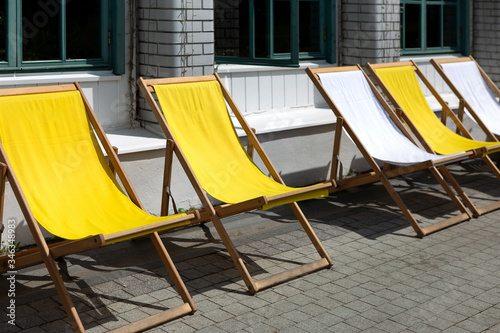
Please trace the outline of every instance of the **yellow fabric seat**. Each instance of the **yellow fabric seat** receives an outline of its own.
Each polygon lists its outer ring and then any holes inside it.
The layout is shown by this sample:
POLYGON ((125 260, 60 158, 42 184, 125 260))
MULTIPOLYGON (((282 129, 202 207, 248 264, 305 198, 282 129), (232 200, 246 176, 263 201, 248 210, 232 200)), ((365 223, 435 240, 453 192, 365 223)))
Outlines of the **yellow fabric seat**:
POLYGON ((0 138, 25 195, 37 221, 51 233, 65 239, 78 239, 97 234, 106 235, 169 219, 177 216, 159 217, 150 215, 134 204, 123 192, 112 174, 89 123, 85 107, 78 91, 26 95, 21 99, 16 96, 0 97, 0 138))
POLYGON ((2 199, 6 181, 8 180, 37 247, 17 252, 15 264, 6 256, 0 256, 0 270, 13 270, 40 262, 44 263, 53 282, 69 320, 75 332, 85 332, 84 327, 54 259, 96 248, 123 240, 148 235, 183 301, 180 305, 170 306, 153 315, 132 322, 119 329, 128 332, 139 332, 196 311, 196 307, 160 237, 158 232, 197 222, 198 213, 156 217, 146 213, 119 160, 96 117, 79 84, 75 83, 66 85, 30 87, 0 90, 0 183, 0 199, 2 199), (64 240, 47 245, 40 226, 64 240), (103 152, 107 153, 112 169, 107 162, 103 152))
MULTIPOLYGON (((289 193, 297 190, 297 188, 289 187, 275 181, 263 173, 249 157, 239 140, 226 107, 220 86, 217 81, 205 81, 186 84, 181 83, 164 85, 153 85, 167 122, 196 176, 205 190, 213 197, 223 202, 234 204, 262 196, 271 197, 285 193, 289 193)), ((263 209, 292 202, 320 197, 328 196, 328 189, 321 189, 273 201, 263 207, 263 209)))
POLYGON ((440 154, 451 154, 486 147, 492 147, 498 145, 498 142, 487 142, 472 140, 457 134, 445 126, 434 113, 427 102, 420 86, 414 70, 411 66, 400 66, 396 67, 375 68, 374 70, 395 99, 434 151, 440 154))
MULTIPOLYGON (((211 221, 225 246, 249 291, 253 293, 291 279, 332 265, 332 261, 296 201, 327 196, 336 185, 332 180, 306 187, 295 188, 286 186, 265 152, 257 137, 247 123, 218 75, 215 74, 195 77, 146 79, 138 78, 139 86, 168 141, 165 159, 164 189, 170 188, 173 156, 175 154, 204 208, 201 212, 202 219, 211 221), (321 258, 258 280, 253 279, 244 261, 239 254, 222 222, 222 218, 258 209, 264 209, 283 204, 289 205, 321 258), (247 136, 249 152, 256 152, 271 176, 268 176, 259 169, 241 143, 239 139, 229 113, 229 108, 247 136), (208 195, 224 203, 215 205, 208 195)), ((162 209, 167 210, 170 196, 169 191, 165 191, 162 200, 162 209)))

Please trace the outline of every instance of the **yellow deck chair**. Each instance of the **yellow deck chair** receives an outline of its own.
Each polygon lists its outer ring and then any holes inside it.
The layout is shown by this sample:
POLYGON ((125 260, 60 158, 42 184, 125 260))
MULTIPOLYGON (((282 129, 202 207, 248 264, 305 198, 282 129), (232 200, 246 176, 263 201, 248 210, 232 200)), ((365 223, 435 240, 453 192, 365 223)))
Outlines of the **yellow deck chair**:
POLYGON ((391 197, 420 238, 430 233, 470 219, 472 217, 462 202, 449 186, 446 180, 453 186, 462 199, 473 212, 477 212, 476 208, 444 165, 461 161, 470 157, 471 153, 464 153, 449 155, 440 155, 429 153, 421 149, 366 75, 359 66, 336 67, 312 69, 307 67, 306 72, 337 118, 332 166, 332 175, 338 184, 337 191, 378 181, 382 183, 391 197), (421 226, 388 179, 426 169, 429 170, 459 210, 458 214, 425 227, 421 226), (337 179, 341 141, 341 134, 343 129, 354 143, 370 166, 372 171, 341 180, 337 179), (380 167, 377 161, 384 162, 384 167, 380 167))
MULTIPOLYGON (((166 170, 170 169, 172 153, 175 153, 190 180, 204 207, 202 218, 212 221, 223 242, 241 275, 248 289, 252 293, 322 268, 330 267, 332 262, 298 205, 296 201, 326 196, 333 187, 331 181, 304 188, 293 188, 285 186, 281 178, 263 150, 255 134, 248 126, 217 74, 209 76, 144 80, 139 78, 139 86, 165 134, 170 145, 166 159, 166 170), (318 260, 257 281, 253 280, 222 224, 220 218, 260 208, 266 209, 281 204, 289 204, 320 255, 318 260), (227 109, 226 101, 248 136, 249 146, 253 146, 266 166, 273 179, 264 174, 253 162, 239 140, 227 109), (215 207, 208 198, 207 194, 225 203, 215 207), (153 93, 157 97, 159 104, 155 100, 153 93)), ((165 187, 170 185, 168 170, 165 177, 165 187)))
POLYGON ((196 218, 194 214, 183 214, 159 217, 150 215, 145 212, 111 145, 105 135, 79 85, 75 83, 67 85, 0 90, 0 165, 3 169, 2 189, 8 179, 36 243, 36 248, 16 253, 14 266, 5 257, 0 259, 2 270, 14 270, 27 265, 44 261, 75 332, 83 332, 84 328, 55 263, 55 258, 135 237, 149 235, 184 303, 121 328, 126 332, 141 331, 186 314, 194 313, 196 308, 157 232, 189 224, 196 218), (42 235, 40 225, 53 234, 66 240, 49 246, 42 235), (125 190, 121 188, 102 152, 99 141, 105 150, 113 169, 117 174, 125 190))
POLYGON ((500 98, 500 90, 472 56, 467 57, 446 59, 431 59, 431 63, 454 93, 459 99, 458 117, 462 122, 465 113, 475 122, 476 122, 491 141, 500 141, 500 104, 498 99, 500 98))
MULTIPOLYGON (((500 151, 500 143, 480 141, 475 140, 455 114, 430 83, 414 61, 405 62, 374 64, 367 63, 366 68, 390 101, 394 108, 396 113, 405 123, 427 151, 440 154, 450 154, 464 152, 471 152, 477 157, 481 157, 496 177, 500 180, 500 171, 487 154, 500 151), (441 122, 428 104, 421 87, 418 78, 423 82, 442 107, 442 117, 441 122), (446 127, 446 117, 450 117, 457 129, 463 136, 446 127)), ((500 208, 500 201, 480 208, 478 213, 482 214, 500 208)))

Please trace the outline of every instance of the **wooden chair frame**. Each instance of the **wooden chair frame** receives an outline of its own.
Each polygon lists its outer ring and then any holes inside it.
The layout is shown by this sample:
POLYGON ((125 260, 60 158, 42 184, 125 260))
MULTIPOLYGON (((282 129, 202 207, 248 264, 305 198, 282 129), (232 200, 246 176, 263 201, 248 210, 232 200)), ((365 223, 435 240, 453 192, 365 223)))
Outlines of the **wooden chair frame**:
MULTIPOLYGON (((460 131, 464 137, 474 140, 470 132, 465 127, 457 116, 439 94, 413 60, 405 62, 373 64, 367 63, 366 67, 371 76, 382 90, 384 94, 392 104, 395 114, 406 124, 412 133, 417 139, 425 150, 431 153, 435 153, 418 130, 411 120, 406 114, 401 106, 392 95, 374 69, 378 68, 404 66, 411 66, 423 83, 437 100, 441 106, 442 110, 441 120, 445 124, 448 116, 453 121, 458 131, 460 131)), ((497 150, 499 145, 491 147, 485 147, 468 151, 470 158, 482 158, 485 163, 497 179, 500 180, 500 171, 488 154, 497 150)), ((475 217, 495 210, 500 209, 500 201, 495 202, 475 209, 475 217)))
POLYGON ((160 108, 153 96, 155 92, 153 85, 211 81, 217 81, 221 87, 224 98, 247 135, 249 144, 258 154, 275 181, 285 184, 263 149, 254 132, 249 126, 217 74, 216 75, 176 78, 151 79, 147 80, 140 78, 138 82, 139 86, 169 142, 166 155, 166 172, 164 187, 170 183, 170 173, 173 153, 175 154, 205 209, 201 213, 202 220, 207 220, 212 222, 239 272, 250 293, 254 294, 258 291, 315 271, 332 266, 332 261, 313 230, 310 224, 296 202, 289 204, 295 215, 319 254, 321 259, 260 280, 254 280, 251 276, 223 225, 221 221, 223 217, 237 214, 260 208, 267 203, 292 195, 317 189, 323 188, 332 190, 335 184, 329 180, 312 188, 302 189, 286 194, 269 197, 262 196, 251 200, 235 204, 224 204, 214 207, 195 175, 187 159, 180 148, 166 121, 160 108))
POLYGON ((468 158, 469 154, 463 154, 459 156, 444 158, 437 163, 430 161, 415 164, 408 166, 399 166, 386 163, 382 169, 364 146, 337 106, 323 86, 318 76, 321 73, 332 73, 350 71, 361 71, 374 94, 380 104, 397 127, 417 146, 418 145, 384 99, 359 65, 354 66, 306 69, 308 75, 337 118, 334 143, 331 175, 336 181, 338 170, 338 157, 340 152, 342 128, 346 131, 373 171, 342 180, 336 189, 337 191, 370 183, 380 181, 419 237, 423 236, 461 222, 469 220, 471 216, 464 205, 446 182, 448 181, 466 204, 474 211, 474 206, 453 177, 446 168, 444 164, 453 163, 468 158), (429 170, 458 209, 460 214, 422 228, 388 179, 426 169, 429 170))
POLYGON ((482 77, 488 86, 495 95, 500 99, 500 90, 472 56, 465 57, 444 59, 431 59, 430 62, 459 100, 459 107, 457 111, 459 121, 463 121, 464 114, 464 110, 467 109, 476 122, 491 141, 500 141, 500 135, 492 133, 482 119, 477 114, 472 107, 451 81, 445 73, 441 64, 473 61, 477 67, 482 77))
MULTIPOLYGON (((161 239, 157 232, 171 229, 173 224, 184 221, 198 220, 199 216, 191 214, 113 234, 107 235, 100 234, 77 240, 67 240, 54 244, 48 245, 43 236, 40 227, 33 214, 3 147, 0 143, 0 162, 6 171, 1 180, 2 199, 5 180, 8 180, 21 209, 36 244, 36 248, 16 253, 15 260, 15 268, 7 264, 7 258, 0 258, 0 271, 9 271, 28 265, 44 262, 75 332, 84 332, 85 330, 67 289, 55 263, 54 259, 63 256, 84 251, 125 239, 133 238, 137 235, 149 235, 177 290, 182 299, 182 304, 117 329, 116 332, 136 332, 144 330, 196 311, 193 301, 161 239)), ((123 168, 115 151, 112 147, 106 136, 81 88, 78 83, 65 85, 10 89, 0 90, 0 96, 10 96, 79 90, 93 129, 95 133, 107 154, 109 161, 120 180, 131 201, 142 209, 144 209, 123 168)))

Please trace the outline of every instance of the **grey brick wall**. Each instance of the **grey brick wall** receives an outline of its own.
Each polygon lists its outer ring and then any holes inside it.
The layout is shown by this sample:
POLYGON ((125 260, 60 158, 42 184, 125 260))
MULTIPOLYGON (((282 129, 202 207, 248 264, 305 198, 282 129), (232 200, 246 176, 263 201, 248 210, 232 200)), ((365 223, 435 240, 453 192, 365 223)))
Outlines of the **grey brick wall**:
POLYGON ((359 64, 363 65, 367 62, 376 63, 398 61, 400 56, 400 4, 399 0, 342 0, 341 7, 341 27, 342 41, 340 45, 341 61, 342 65, 352 65, 359 64))
POLYGON ((473 0, 473 22, 472 45, 472 54, 481 66, 488 74, 497 85, 500 84, 500 0, 473 0))
MULTIPOLYGON (((194 76, 214 74, 214 45, 213 0, 139 0, 137 4, 137 12, 138 60, 137 69, 138 77, 148 78, 194 76)), ((138 115, 143 124, 151 127, 159 132, 159 128, 153 124, 156 120, 141 93, 138 94, 138 115)))
POLYGON ((213 13, 213 0, 139 0, 138 5, 138 70, 139 76, 148 77, 174 77, 213 74, 214 61, 214 36, 213 13))

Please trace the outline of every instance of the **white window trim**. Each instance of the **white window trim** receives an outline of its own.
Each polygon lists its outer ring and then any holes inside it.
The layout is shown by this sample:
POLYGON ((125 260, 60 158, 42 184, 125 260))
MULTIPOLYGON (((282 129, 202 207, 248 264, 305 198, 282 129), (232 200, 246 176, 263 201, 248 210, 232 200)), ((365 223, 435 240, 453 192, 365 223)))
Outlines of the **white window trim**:
MULTIPOLYGON (((314 106, 306 105, 302 107, 293 107, 254 112, 243 114, 246 120, 252 128, 255 128, 257 134, 261 134, 291 130, 318 126, 336 123, 336 118, 330 109, 322 106, 314 106)), ((298 67, 285 67, 239 64, 221 64, 215 65, 215 71, 220 74, 249 73, 255 72, 292 71, 300 70, 306 76, 305 69, 308 67, 315 68, 336 66, 336 64, 329 63, 325 60, 312 60, 310 61, 301 61, 298 67)), ((238 136, 243 137, 246 135, 233 115, 232 117, 238 136)))
POLYGON ((57 84, 61 84, 77 82, 87 82, 110 81, 120 81, 123 76, 114 74, 110 71, 89 71, 87 72, 60 72, 43 74, 39 73, 34 74, 32 73, 17 73, 0 75, 0 87, 24 85, 57 84))
POLYGON ((325 60, 313 60, 309 61, 302 61, 299 63, 299 67, 289 67, 267 66, 258 65, 238 64, 216 64, 213 69, 218 73, 239 73, 248 72, 277 71, 296 70, 300 69, 304 70, 308 67, 314 68, 325 67, 330 67, 338 65, 329 63, 325 60))

